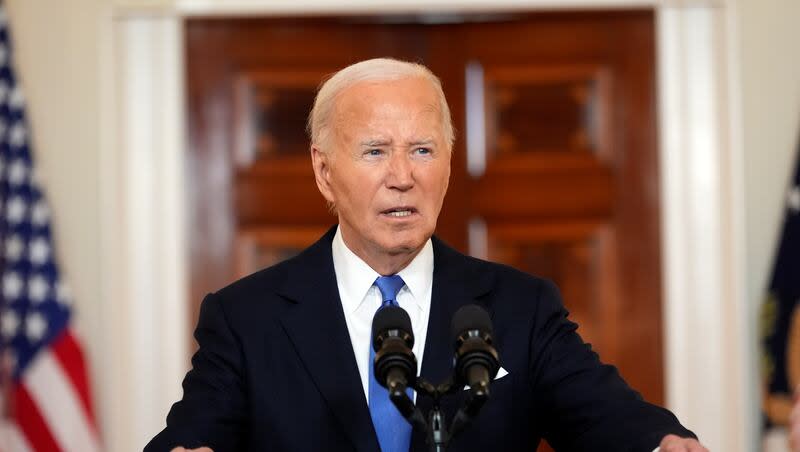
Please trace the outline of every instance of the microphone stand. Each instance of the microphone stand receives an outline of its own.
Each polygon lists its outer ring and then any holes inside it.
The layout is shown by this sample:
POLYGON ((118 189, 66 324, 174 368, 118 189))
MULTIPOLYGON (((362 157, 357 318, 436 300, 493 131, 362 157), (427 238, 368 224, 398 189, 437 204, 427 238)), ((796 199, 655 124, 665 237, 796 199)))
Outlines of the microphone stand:
POLYGON ((488 399, 489 395, 488 385, 470 389, 464 404, 455 415, 453 421, 448 429, 444 413, 441 409, 441 399, 445 396, 459 392, 459 386, 454 383, 452 377, 436 387, 419 376, 414 383, 414 388, 419 395, 431 398, 433 403, 426 420, 421 411, 411 400, 403 388, 390 388, 390 398, 400 412, 411 424, 423 429, 426 433, 426 441, 431 452, 445 452, 448 445, 453 437, 465 429, 488 399))
POLYGON ((446 394, 452 393, 454 386, 451 378, 437 387, 419 377, 416 386, 418 394, 432 398, 433 404, 428 416, 427 423, 427 432, 426 441, 429 445, 432 452, 444 452, 451 438, 446 425, 445 414, 441 411, 440 402, 442 397, 446 394))

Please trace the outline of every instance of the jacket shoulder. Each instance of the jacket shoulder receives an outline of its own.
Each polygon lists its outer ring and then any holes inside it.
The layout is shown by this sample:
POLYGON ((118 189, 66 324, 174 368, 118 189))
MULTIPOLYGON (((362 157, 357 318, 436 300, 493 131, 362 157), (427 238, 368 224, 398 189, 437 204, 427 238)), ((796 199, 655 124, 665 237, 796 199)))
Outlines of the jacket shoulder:
POLYGON ((252 308, 254 303, 261 307, 272 304, 276 300, 281 299, 280 295, 290 289, 303 284, 308 280, 307 273, 311 270, 323 273, 332 272, 331 244, 336 228, 333 227, 315 243, 303 250, 295 256, 244 277, 220 289, 214 293, 222 302, 226 308, 241 305, 252 308))
POLYGON ((249 297, 257 296, 262 297, 269 294, 274 293, 279 289, 289 273, 290 266, 289 261, 284 261, 241 278, 216 291, 215 294, 225 301, 232 300, 245 299, 249 297))
POLYGON ((515 294, 526 293, 531 294, 543 291, 558 291, 554 283, 548 279, 525 272, 509 265, 493 262, 463 254, 450 247, 440 240, 434 239, 434 251, 438 254, 435 265, 445 267, 440 274, 447 275, 446 278, 455 282, 461 281, 475 288, 477 292, 491 292, 497 294, 511 293, 515 294))

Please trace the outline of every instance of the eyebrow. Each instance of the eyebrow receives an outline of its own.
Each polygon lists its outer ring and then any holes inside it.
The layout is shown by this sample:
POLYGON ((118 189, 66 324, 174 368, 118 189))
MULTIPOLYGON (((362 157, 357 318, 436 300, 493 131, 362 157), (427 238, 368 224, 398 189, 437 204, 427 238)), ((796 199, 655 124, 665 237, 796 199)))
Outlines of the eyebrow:
MULTIPOLYGON (((359 146, 366 147, 376 147, 387 146, 391 144, 391 140, 383 139, 369 139, 371 140, 362 141, 359 146)), ((408 142, 406 146, 414 146, 431 145, 435 143, 435 140, 431 138, 425 138, 423 139, 415 139, 408 142)))
POLYGON ((389 145, 391 143, 390 140, 380 139, 373 139, 365 141, 364 141, 360 143, 361 146, 368 147, 377 147, 389 145))
POLYGON ((413 140, 408 143, 409 146, 413 146, 430 145, 434 144, 435 142, 436 141, 431 138, 427 138, 425 139, 413 140))

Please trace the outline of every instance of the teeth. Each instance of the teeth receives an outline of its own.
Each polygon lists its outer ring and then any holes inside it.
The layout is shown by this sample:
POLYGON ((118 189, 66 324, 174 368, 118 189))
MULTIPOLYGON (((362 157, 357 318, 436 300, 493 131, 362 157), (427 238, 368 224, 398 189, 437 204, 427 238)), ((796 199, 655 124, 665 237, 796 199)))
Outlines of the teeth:
POLYGON ((388 215, 396 217, 403 217, 411 215, 411 211, 409 210, 402 210, 400 211, 396 211, 388 212, 388 215))

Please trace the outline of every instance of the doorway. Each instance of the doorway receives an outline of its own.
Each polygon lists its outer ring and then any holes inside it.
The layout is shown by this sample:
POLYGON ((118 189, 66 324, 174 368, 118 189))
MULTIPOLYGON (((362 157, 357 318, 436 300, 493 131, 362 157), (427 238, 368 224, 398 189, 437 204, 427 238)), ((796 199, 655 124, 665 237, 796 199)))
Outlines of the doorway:
POLYGON ((243 275, 290 256, 316 240, 334 222, 313 182, 304 123, 316 88, 325 75, 360 59, 385 56, 423 62, 441 78, 458 133, 454 153, 451 182, 436 234, 456 248, 554 280, 562 290, 564 301, 585 340, 608 362, 616 365, 629 383, 651 401, 663 404, 663 386, 659 210, 655 107, 654 21, 652 11, 587 12, 449 16, 379 16, 247 19, 189 19, 185 24, 189 149, 191 311, 194 325, 201 296, 243 275))

